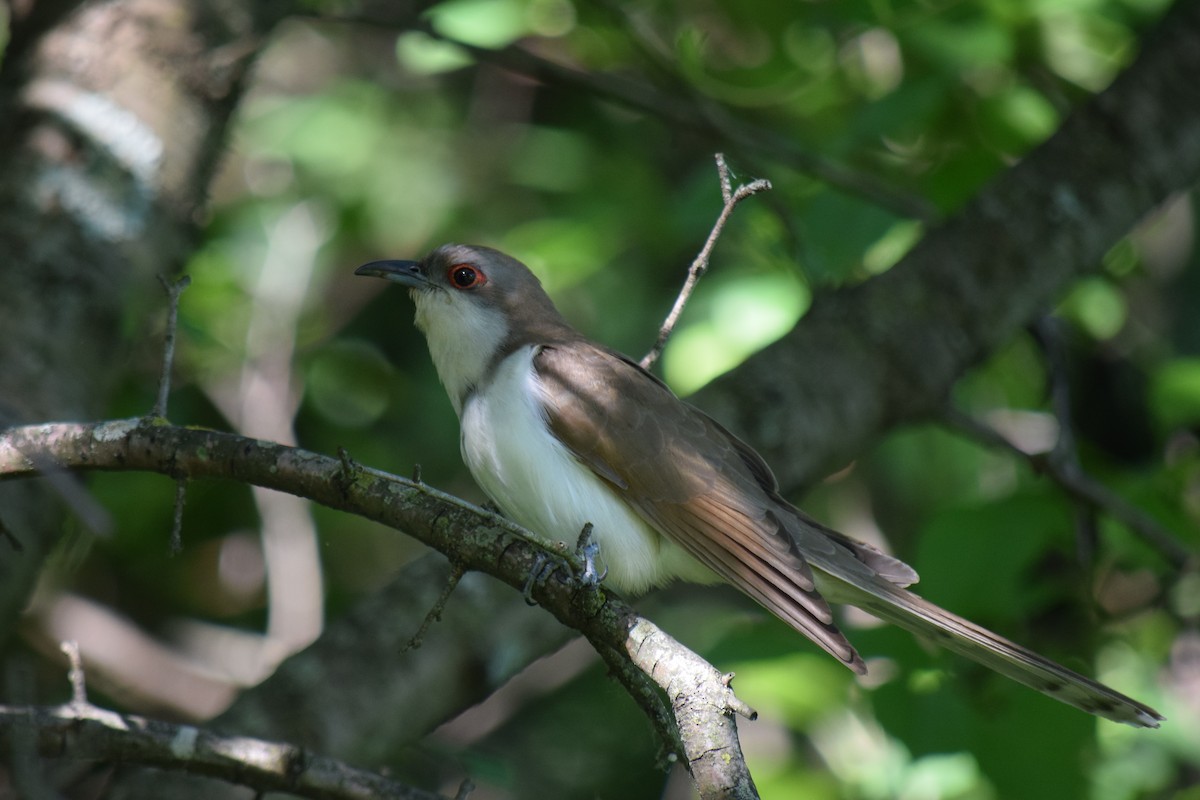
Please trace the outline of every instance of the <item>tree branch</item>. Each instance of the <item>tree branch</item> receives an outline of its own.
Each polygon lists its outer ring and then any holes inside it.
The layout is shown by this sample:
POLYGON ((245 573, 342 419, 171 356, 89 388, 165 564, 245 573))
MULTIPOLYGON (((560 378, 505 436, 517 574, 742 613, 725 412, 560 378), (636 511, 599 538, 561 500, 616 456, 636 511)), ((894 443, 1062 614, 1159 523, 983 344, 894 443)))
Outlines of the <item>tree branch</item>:
POLYGON ((1066 494, 1090 507, 1103 511, 1128 527, 1131 531, 1157 550, 1175 567, 1183 568, 1198 557, 1170 531, 1148 514, 1087 474, 1073 452, 1064 451, 1057 447, 1049 456, 1028 453, 992 427, 954 408, 949 408, 944 412, 943 421, 947 427, 988 447, 1007 452, 1028 463, 1034 471, 1048 475, 1066 494))
MULTIPOLYGON (((347 471, 346 460, 226 433, 172 426, 157 419, 131 419, 94 423, 61 423, 16 427, 0 432, 0 480, 36 476, 35 459, 69 470, 150 471, 178 478, 228 478, 296 495, 397 528, 450 557, 457 567, 489 573, 515 588, 523 588, 540 554, 574 562, 573 548, 565 542, 550 548, 513 523, 426 485, 363 467, 347 471)), ((667 693, 677 714, 687 711, 689 725, 669 729, 661 712, 650 713, 652 723, 709 783, 698 783, 705 798, 722 796, 727 787, 738 787, 736 797, 755 797, 745 768, 730 711, 747 710, 735 698, 717 671, 636 614, 632 608, 604 588, 579 590, 571 581, 545 580, 532 586, 533 598, 563 623, 583 633, 603 655, 618 652, 629 662, 651 669, 642 677, 628 669, 617 673, 643 708, 653 707, 651 681, 667 693), (652 659, 643 653, 649 641, 655 642, 652 659)))
POLYGON ((694 395, 694 401, 756 447, 773 467, 784 489, 795 490, 845 465, 897 423, 937 417, 946 403, 952 385, 971 367, 1015 336, 1056 301, 1076 278, 1100 269, 1102 255, 1155 206, 1200 181, 1200 83, 1191 77, 1200 73, 1200 2, 1179 2, 1144 42, 1141 55, 1109 88, 1073 113, 1053 136, 1000 176, 948 222, 933 230, 891 270, 860 285, 820 295, 807 315, 787 336, 694 395))
POLYGON ((671 701, 680 740, 684 745, 687 764, 702 798, 758 798, 757 791, 740 751, 734 717, 735 712, 753 721, 758 715, 733 695, 726 677, 698 656, 685 648, 644 618, 639 618, 629 631, 629 650, 633 663, 665 690, 671 701))
POLYGON ((933 222, 940 216, 925 199, 886 184, 874 176, 851 168, 804 149, 794 139, 749 124, 718 107, 701 108, 689 100, 619 76, 584 72, 546 59, 515 45, 497 50, 480 47, 451 38, 424 24, 420 29, 430 36, 450 43, 465 50, 477 61, 550 83, 577 88, 646 113, 668 124, 691 128, 707 135, 721 148, 730 144, 768 156, 828 185, 865 199, 900 216, 933 222))
POLYGON ((244 737, 226 737, 188 725, 179 725, 110 711, 85 703, 74 702, 56 707, 24 707, 0 706, 0 751, 9 751, 17 737, 32 736, 37 753, 44 757, 131 763, 213 777, 260 791, 282 791, 314 800, 448 800, 442 795, 423 791, 309 752, 297 746, 244 737))

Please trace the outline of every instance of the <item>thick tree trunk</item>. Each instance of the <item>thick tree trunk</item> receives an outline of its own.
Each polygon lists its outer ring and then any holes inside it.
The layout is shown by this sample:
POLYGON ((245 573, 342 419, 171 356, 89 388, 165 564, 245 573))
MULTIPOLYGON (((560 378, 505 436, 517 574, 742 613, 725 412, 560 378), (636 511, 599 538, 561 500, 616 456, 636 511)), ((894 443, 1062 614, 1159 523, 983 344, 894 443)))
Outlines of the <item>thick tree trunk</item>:
MULTIPOLYGON (((94 417, 102 414, 122 361, 121 314, 126 307, 145 308, 161 293, 154 276, 176 272, 197 241, 197 219, 247 68, 271 22, 266 5, 165 0, 84 3, 36 2, 26 17, 15 19, 0 81, 0 265, 0 420, 6 423, 94 417)), ((6 638, 63 526, 64 510, 58 499, 74 492, 40 482, 0 487, 0 519, 13 538, 0 540, 0 643, 6 638)))

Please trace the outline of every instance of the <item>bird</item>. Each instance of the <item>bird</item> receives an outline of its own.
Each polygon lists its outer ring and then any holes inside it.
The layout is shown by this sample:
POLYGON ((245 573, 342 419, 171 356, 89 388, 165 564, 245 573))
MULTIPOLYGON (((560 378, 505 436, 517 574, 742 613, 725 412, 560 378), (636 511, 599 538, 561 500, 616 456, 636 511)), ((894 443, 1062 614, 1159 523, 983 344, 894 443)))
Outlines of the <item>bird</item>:
POLYGON ((506 516, 551 543, 590 527, 609 586, 632 596, 676 580, 732 584, 857 674, 866 674, 866 663, 836 623, 831 604, 850 604, 977 662, 1053 698, 1100 717, 1138 727, 1156 728, 1164 718, 1154 709, 933 604, 908 589, 919 577, 905 562, 819 523, 783 498, 773 472, 758 453, 715 420, 678 397, 661 380, 629 358, 584 336, 564 319, 532 271, 521 261, 488 247, 446 243, 419 260, 379 260, 358 267, 354 274, 386 279, 407 288, 415 304, 415 326, 424 334, 435 369, 459 418, 461 455, 476 482, 506 516))

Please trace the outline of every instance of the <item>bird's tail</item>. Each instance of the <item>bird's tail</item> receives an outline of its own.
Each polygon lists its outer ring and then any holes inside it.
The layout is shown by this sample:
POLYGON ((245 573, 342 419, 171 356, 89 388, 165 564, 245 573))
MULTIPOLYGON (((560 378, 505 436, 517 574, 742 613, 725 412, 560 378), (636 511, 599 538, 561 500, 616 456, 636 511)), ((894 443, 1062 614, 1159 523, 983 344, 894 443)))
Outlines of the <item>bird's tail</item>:
POLYGON ((817 586, 829 601, 854 605, 883 620, 930 639, 942 646, 1060 701, 1104 718, 1138 727, 1157 728, 1163 718, 1157 711, 1106 686, 1071 670, 948 611, 901 587, 880 578, 852 583, 829 575, 823 569, 817 586))

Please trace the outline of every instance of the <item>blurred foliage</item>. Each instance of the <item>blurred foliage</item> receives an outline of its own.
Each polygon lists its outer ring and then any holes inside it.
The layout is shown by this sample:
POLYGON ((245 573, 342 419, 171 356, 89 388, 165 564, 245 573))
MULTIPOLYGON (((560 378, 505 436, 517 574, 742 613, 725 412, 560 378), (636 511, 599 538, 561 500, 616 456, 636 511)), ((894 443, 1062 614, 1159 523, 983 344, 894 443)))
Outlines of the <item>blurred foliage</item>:
MULTIPOLYGON (((720 206, 710 137, 574 85, 514 76, 427 32, 320 19, 347 5, 311 3, 318 17, 288 22, 264 56, 215 188, 206 239, 188 268, 195 282, 182 301, 181 383, 171 402, 175 421, 229 427, 219 399, 256 354, 249 331, 282 293, 298 298, 293 335, 297 441, 325 453, 344 445, 358 462, 408 475, 417 462, 432 485, 480 500, 458 457, 456 420, 436 380, 402 292, 350 275, 369 258, 417 256, 447 239, 495 245, 529 262, 570 319, 596 338, 637 356, 645 351, 720 206)), ((1111 679, 1171 718, 1161 733, 1145 734, 1098 722, 886 628, 852 626, 851 635, 880 677, 860 686, 786 627, 722 590, 671 589, 642 602, 669 630, 739 676, 737 689, 763 716, 742 726, 752 769, 766 797, 984 799, 1197 797, 1187 784, 1200 768, 1200 708, 1163 666, 1200 615, 1195 588, 1171 594, 1163 558, 1120 525, 1102 518, 1094 561, 1080 565, 1074 532, 1087 515, 1025 465, 932 426, 900 430, 804 500, 811 513, 856 536, 881 535, 923 574, 928 597, 1102 679, 1111 679)), ((1162 12, 1163 0, 988 0, 983 3, 737 0, 572 3, 568 0, 452 0, 431 6, 423 19, 440 36, 492 50, 518 43, 555 61, 652 85, 663 103, 682 101, 775 134, 948 212, 1055 129, 1065 114, 1129 63, 1141 34, 1162 12)), ((1186 196, 1145 224, 1061 302, 1085 467, 1196 545, 1200 506, 1200 271, 1193 243, 1197 212, 1186 196)), ((923 233, 924 225, 847 187, 820 183, 769 152, 721 143, 740 178, 769 177, 776 190, 740 206, 662 362, 666 379, 686 394, 789 330, 819 292, 888 270, 923 233)), ((257 629, 267 611, 261 581, 232 585, 221 554, 254 552, 255 511, 245 488, 199 484, 190 490, 181 557, 163 560, 173 500, 169 481, 124 473, 95 480, 96 493, 120 521, 119 536, 97 543, 67 582, 154 628, 172 617, 194 616, 257 629)), ((455 755, 481 786, 478 796, 659 798, 664 782, 645 723, 596 667, 545 696, 509 711, 503 726, 455 755)), ((1037 443, 1053 433, 1045 358, 1031 337, 1020 338, 960 383, 959 405, 1037 443)), ((335 606, 379 585, 417 550, 400 536, 347 516, 317 511, 328 591, 335 606)), ((153 348, 114 411, 135 414, 152 403, 153 348)))

